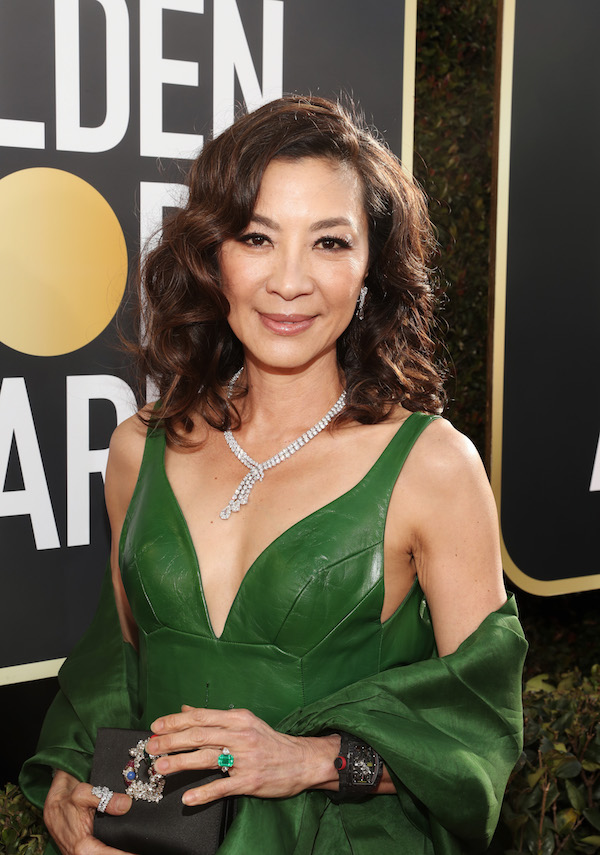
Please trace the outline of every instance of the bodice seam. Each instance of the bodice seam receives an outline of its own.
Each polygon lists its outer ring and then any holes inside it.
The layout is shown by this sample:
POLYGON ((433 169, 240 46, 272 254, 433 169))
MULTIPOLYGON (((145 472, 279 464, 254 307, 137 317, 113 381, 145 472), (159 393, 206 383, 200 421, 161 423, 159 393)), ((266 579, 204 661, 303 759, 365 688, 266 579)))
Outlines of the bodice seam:
MULTIPOLYGON (((330 636, 338 631, 340 626, 349 620, 352 616, 362 605, 367 598, 375 591, 377 587, 383 585, 383 579, 381 576, 372 587, 358 600, 350 611, 339 621, 315 644, 308 650, 304 652, 300 658, 303 659, 312 654, 323 644, 325 643, 330 636)), ((376 628, 379 635, 382 635, 383 627, 378 616, 371 621, 376 628)))
MULTIPOLYGON (((181 629, 165 623, 163 623, 148 631, 143 630, 144 635, 148 639, 162 631, 171 632, 192 639, 200 639, 204 642, 209 642, 212 644, 222 641, 220 638, 216 638, 208 634, 203 634, 181 629)), ((233 647, 252 648, 272 648, 291 660, 299 662, 303 656, 292 653, 276 644, 272 641, 259 641, 257 642, 223 639, 223 643, 233 647)))

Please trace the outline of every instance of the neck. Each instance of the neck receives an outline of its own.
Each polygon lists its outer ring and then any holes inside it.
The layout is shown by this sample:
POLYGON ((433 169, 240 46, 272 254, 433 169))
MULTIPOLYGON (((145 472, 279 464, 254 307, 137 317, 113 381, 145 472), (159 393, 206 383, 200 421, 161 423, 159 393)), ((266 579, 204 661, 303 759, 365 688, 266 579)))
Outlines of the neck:
POLYGON ((243 422, 239 433, 251 438, 254 434, 275 439, 293 439, 321 418, 338 399, 344 388, 343 379, 335 360, 326 365, 318 362, 298 371, 289 371, 265 369, 247 358, 242 378, 248 384, 248 395, 236 403, 243 422))

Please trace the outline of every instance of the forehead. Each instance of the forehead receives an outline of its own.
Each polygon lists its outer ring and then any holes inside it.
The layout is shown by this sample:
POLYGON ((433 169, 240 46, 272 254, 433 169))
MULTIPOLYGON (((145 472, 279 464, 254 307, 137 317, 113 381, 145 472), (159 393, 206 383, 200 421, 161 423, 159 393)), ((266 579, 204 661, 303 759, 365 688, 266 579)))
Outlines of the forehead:
POLYGON ((297 159, 278 158, 271 161, 265 170, 258 193, 255 210, 260 211, 263 207, 284 206, 291 204, 307 207, 330 206, 364 211, 364 194, 362 178, 351 164, 325 157, 305 157, 297 159))

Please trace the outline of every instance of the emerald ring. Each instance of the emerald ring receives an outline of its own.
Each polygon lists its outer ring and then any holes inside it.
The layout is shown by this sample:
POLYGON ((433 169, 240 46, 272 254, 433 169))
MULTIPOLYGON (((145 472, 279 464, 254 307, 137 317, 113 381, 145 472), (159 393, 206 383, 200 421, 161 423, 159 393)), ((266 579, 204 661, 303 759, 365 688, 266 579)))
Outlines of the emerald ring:
POLYGON ((217 761, 218 765, 222 772, 226 774, 230 768, 234 767, 234 757, 228 749, 224 747, 221 754, 219 756, 217 761))

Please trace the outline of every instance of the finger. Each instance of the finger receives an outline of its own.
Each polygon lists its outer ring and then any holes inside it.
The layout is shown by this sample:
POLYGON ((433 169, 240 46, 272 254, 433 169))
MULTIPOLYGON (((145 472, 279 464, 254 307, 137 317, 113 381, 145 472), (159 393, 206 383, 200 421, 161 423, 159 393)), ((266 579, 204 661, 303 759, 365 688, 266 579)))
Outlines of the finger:
MULTIPOLYGON (((74 789, 72 793, 72 800, 78 806, 96 809, 101 799, 92 792, 92 786, 89 784, 79 783, 74 789)), ((121 815, 128 812, 132 803, 132 799, 128 796, 124 794, 114 792, 108 803, 105 811, 113 815, 121 815)))
POLYGON ((236 784, 235 779, 230 777, 223 777, 223 778, 186 791, 182 796, 182 800, 185 805, 192 806, 204 804, 229 796, 240 794, 241 791, 236 784))
POLYGON ((221 753, 220 749, 202 749, 202 750, 177 754, 173 754, 163 757, 156 761, 154 765, 157 771, 163 774, 171 774, 175 772, 192 769, 218 769, 218 758, 221 753))
POLYGON ((128 812, 132 805, 133 800, 125 794, 115 792, 107 805, 105 812, 112 815, 122 815, 128 812))
POLYGON ((197 726, 189 726, 188 728, 157 737, 152 737, 147 746, 147 750, 154 755, 164 754, 201 748, 220 748, 233 740, 231 730, 216 727, 208 728, 197 726))
POLYGON ((96 809, 100 801, 99 797, 93 794, 92 789, 92 785, 84 783, 79 783, 74 788, 71 794, 71 797, 76 806, 96 809))
POLYGON ((178 731, 194 725, 201 725, 207 727, 222 726, 229 721, 235 721, 235 714, 241 712, 237 710, 213 710, 201 708, 196 708, 185 705, 185 709, 180 713, 173 713, 156 719, 150 726, 151 730, 156 734, 178 731))

